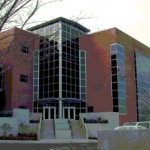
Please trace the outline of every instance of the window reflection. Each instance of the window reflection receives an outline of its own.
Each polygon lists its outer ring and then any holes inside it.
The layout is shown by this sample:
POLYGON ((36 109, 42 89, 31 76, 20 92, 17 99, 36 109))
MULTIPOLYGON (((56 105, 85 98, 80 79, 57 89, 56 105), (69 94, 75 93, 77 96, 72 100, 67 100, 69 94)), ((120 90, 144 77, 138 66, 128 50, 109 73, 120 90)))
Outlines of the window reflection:
POLYGON ((119 112, 121 114, 126 114, 126 88, 125 77, 125 73, 124 56, 124 49, 121 45, 117 44, 112 44, 110 47, 110 53, 111 65, 112 81, 112 88, 113 104, 113 111, 115 112, 119 112))

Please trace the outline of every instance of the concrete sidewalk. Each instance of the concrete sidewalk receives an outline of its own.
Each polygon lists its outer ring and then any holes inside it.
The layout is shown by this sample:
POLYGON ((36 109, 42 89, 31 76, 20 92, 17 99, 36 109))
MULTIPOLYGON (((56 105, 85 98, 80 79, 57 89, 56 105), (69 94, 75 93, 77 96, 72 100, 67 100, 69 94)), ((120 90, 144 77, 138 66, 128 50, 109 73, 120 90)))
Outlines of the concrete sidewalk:
POLYGON ((97 147, 97 141, 91 140, 74 140, 68 139, 70 140, 64 140, 61 139, 57 140, 48 140, 30 141, 14 141, 8 140, 2 141, 1 139, 0 143, 0 147, 3 149, 8 150, 40 150, 98 150, 97 147))
POLYGON ((25 140, 0 140, 0 143, 42 143, 40 144, 45 143, 53 143, 51 144, 56 143, 97 143, 97 140, 93 140, 79 139, 44 139, 42 140, 35 141, 25 140))

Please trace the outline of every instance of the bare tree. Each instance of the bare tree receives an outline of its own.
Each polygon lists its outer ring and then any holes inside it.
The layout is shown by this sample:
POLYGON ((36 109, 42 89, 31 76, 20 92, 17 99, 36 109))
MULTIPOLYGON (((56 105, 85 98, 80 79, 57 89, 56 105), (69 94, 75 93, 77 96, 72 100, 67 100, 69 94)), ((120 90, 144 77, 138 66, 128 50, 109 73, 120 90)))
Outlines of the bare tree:
MULTIPOLYGON (((18 27, 22 29, 27 25, 29 21, 40 8, 45 5, 49 3, 60 1, 63 1, 61 0, 1 0, 0 3, 0 32, 7 29, 14 27, 12 26, 18 27)), ((20 29, 20 33, 14 34, 16 33, 10 33, 9 35, 9 32, 5 34, 5 33, 0 35, 0 45, 1 43, 0 52, 0 61, 2 61, 9 52, 16 51, 14 50, 18 48, 16 47, 14 48, 13 46, 14 42, 13 37, 15 36, 19 36, 22 34, 20 29), (6 47, 6 42, 7 44, 9 40, 9 45, 8 43, 6 47)), ((29 61, 31 59, 30 57, 29 61)), ((18 46, 20 46, 19 44, 18 46)))
POLYGON ((0 3, 0 31, 7 29, 13 26, 20 26, 18 27, 23 28, 32 17, 39 9, 40 8, 45 5, 49 3, 55 2, 58 1, 62 1, 60 0, 46 0, 48 1, 42 0, 1 0, 0 3))
POLYGON ((0 33, 1 31, 0 38, 0 67, 4 68, 0 71, 0 97, 1 103, 0 111, 1 111, 5 108, 6 102, 6 95, 5 90, 6 90, 4 86, 6 80, 5 79, 5 72, 6 72, 22 64, 29 63, 33 60, 33 56, 31 52, 31 55, 30 53, 28 59, 23 59, 17 58, 17 50, 20 49, 20 44, 25 43, 29 43, 29 45, 34 51, 35 47, 31 45, 37 45, 36 42, 38 42, 40 37, 27 32, 22 30, 17 29, 17 32, 15 31, 16 29, 12 27, 19 27, 20 29, 24 29, 29 23, 31 19, 34 15, 41 7, 50 3, 62 1, 63 0, 0 0, 0 33), (8 60, 8 59, 10 55, 15 55, 17 60, 15 64, 11 65, 13 64, 6 65, 7 62, 4 60, 8 60), (19 43, 20 40, 19 38, 24 39, 20 42, 19 43), (30 43, 29 41, 30 38, 30 43))

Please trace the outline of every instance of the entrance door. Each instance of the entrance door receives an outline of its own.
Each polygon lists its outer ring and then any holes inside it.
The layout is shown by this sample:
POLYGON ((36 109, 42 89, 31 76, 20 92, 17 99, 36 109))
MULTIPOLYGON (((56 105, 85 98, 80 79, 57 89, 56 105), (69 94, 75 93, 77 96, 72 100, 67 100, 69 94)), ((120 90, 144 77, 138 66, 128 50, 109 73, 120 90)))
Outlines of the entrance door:
POLYGON ((63 118, 66 119, 75 119, 75 108, 73 107, 64 107, 63 110, 63 118))
POLYGON ((54 107, 44 107, 43 110, 43 119, 46 119, 44 120, 49 119, 55 119, 56 117, 56 108, 54 107))

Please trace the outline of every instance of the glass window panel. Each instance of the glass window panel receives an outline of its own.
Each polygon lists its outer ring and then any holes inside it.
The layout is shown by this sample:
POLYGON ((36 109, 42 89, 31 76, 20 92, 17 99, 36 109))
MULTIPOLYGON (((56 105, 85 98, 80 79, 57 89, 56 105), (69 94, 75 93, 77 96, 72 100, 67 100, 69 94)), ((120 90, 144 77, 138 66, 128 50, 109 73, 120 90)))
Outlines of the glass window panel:
POLYGON ((85 66, 82 65, 81 67, 81 71, 84 72, 85 72, 85 66))
POLYGON ((116 54, 112 54, 111 56, 111 60, 116 60, 116 54))
POLYGON ((112 91, 113 97, 113 98, 117 98, 118 96, 118 91, 112 91))
POLYGON ((34 79, 34 85, 38 85, 38 79, 34 79))
POLYGON ((112 82, 117 82, 117 75, 113 75, 112 78, 112 82))
POLYGON ((126 85, 119 82, 118 85, 118 90, 126 91, 124 90, 126 90, 125 86, 126 85))
POLYGON ((117 61, 117 65, 120 69, 121 66, 121 68, 125 68, 124 63, 124 61, 118 60, 117 61))
POLYGON ((37 99, 38 97, 38 96, 35 92, 34 94, 34 99, 37 99))
POLYGON ((124 114, 126 114, 126 107, 123 107, 119 106, 119 113, 124 114))
POLYGON ((34 57, 38 58, 39 51, 38 53, 38 51, 34 51, 34 57))
POLYGON ((38 64, 38 59, 35 59, 34 57, 34 64, 38 64))
POLYGON ((62 30, 65 31, 66 31, 66 25, 63 24, 62 26, 62 30))
POLYGON ((75 35, 75 29, 71 28, 71 34, 74 35, 75 35))
POLYGON ((118 96, 121 98, 125 98, 126 97, 126 93, 122 91, 118 91, 118 96))
POLYGON ((66 32, 62 31, 62 36, 65 40, 67 36, 66 37, 66 32))
POLYGON ((118 112, 119 110, 118 106, 114 107, 113 108, 113 112, 118 112))
POLYGON ((34 78, 38 78, 38 72, 34 72, 34 78))
POLYGON ((81 87, 81 93, 85 93, 85 87, 81 87))
POLYGON ((112 74, 112 75, 117 74, 117 67, 113 67, 115 68, 111 68, 112 74))
POLYGON ((67 34, 66 38, 67 36, 67 39, 70 39, 70 34, 67 34))
POLYGON ((118 75, 117 78, 118 78, 118 82, 126 84, 125 83, 125 77, 120 75, 118 75))
POLYGON ((66 30, 67 28, 67 33, 70 33, 70 27, 69 26, 65 26, 67 27, 66 30))
POLYGON ((81 80, 81 86, 85 86, 85 80, 81 80))
POLYGON ((126 100, 124 99, 119 98, 119 100, 118 101, 120 106, 126 106, 126 100))
POLYGON ((85 62, 85 59, 81 59, 80 62, 81 60, 81 66, 83 64, 84 66, 85 62))
POLYGON ((85 99, 84 100, 86 99, 86 94, 81 94, 81 99, 85 99))
POLYGON ((85 58, 85 52, 81 51, 80 56, 83 58, 85 58))
POLYGON ((117 46, 115 45, 111 45, 111 51, 110 52, 112 53, 116 53, 117 50, 117 46))
POLYGON ((34 71, 38 71, 38 65, 34 65, 34 71))
POLYGON ((124 55, 118 52, 117 55, 117 60, 120 59, 120 60, 124 61, 124 55))
POLYGON ((118 45, 117 46, 117 52, 124 54, 124 48, 122 46, 118 45))
POLYGON ((112 67, 116 67, 117 65, 117 61, 116 60, 112 60, 111 63, 112 67))
POLYGON ((116 82, 114 83, 112 83, 112 90, 118 90, 118 83, 116 82))
POLYGON ((113 106, 118 106, 118 98, 113 98, 113 106))
POLYGON ((85 73, 81 73, 81 79, 85 79, 85 73))
POLYGON ((38 86, 34 86, 34 92, 36 93, 38 90, 38 86))

